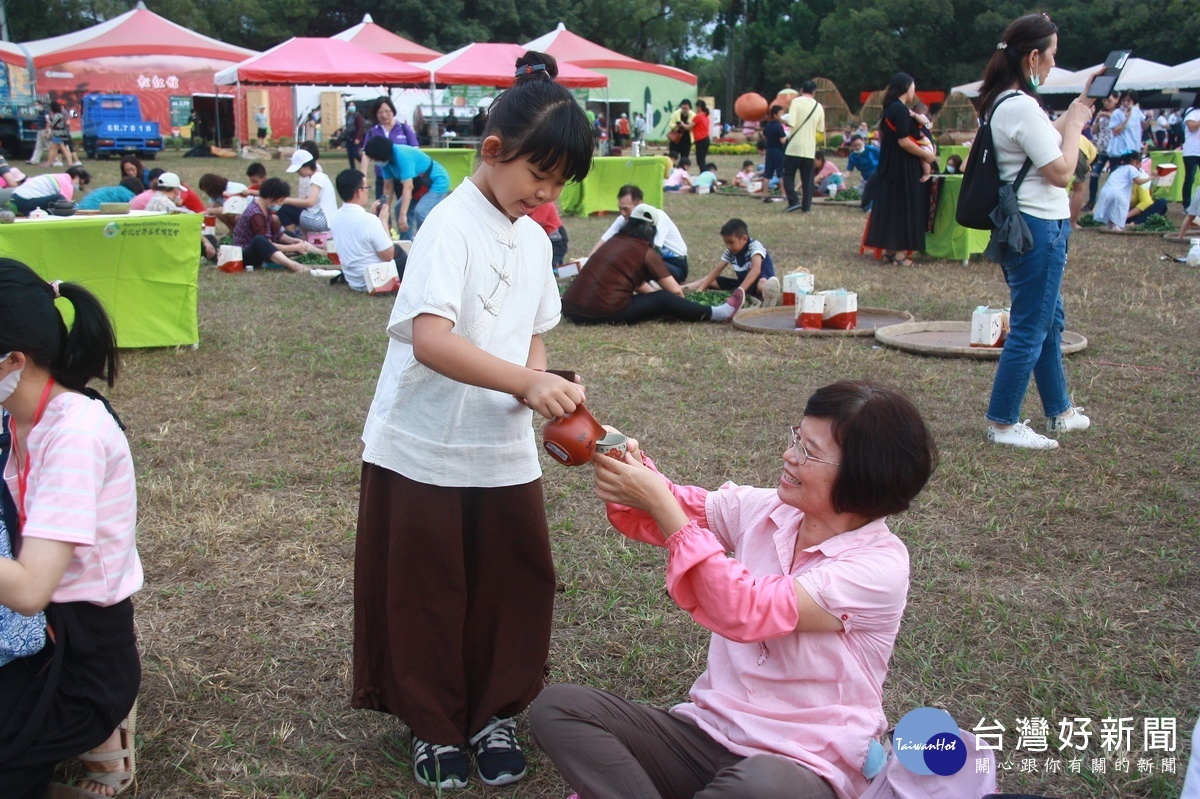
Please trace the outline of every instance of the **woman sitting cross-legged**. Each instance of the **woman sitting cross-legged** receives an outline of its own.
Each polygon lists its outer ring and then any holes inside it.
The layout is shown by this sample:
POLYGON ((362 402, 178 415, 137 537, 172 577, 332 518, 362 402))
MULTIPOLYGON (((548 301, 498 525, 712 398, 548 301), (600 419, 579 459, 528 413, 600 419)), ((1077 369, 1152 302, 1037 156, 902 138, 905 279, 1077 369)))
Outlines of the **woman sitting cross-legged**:
POLYGON ((659 212, 649 205, 639 204, 631 213, 616 235, 601 244, 589 257, 586 264, 562 297, 563 314, 576 324, 631 324, 657 318, 670 318, 685 321, 728 322, 744 303, 745 293, 741 288, 736 289, 725 304, 711 307, 685 299, 681 288, 654 247, 659 212), (654 290, 649 281, 656 281, 662 290, 654 290))
POLYGON ((234 244, 242 248, 244 262, 251 266, 259 266, 268 263, 283 267, 295 272, 309 273, 312 269, 288 257, 289 253, 324 254, 324 251, 304 241, 290 236, 283 232, 277 214, 283 201, 291 194, 288 184, 280 178, 268 178, 258 188, 259 193, 248 205, 234 228, 232 237, 234 244))
POLYGON ((666 711, 585 686, 563 684, 548 686, 531 707, 530 722, 537 741, 582 799, 659 799, 663 797, 831 799, 858 797, 868 785, 868 753, 886 725, 881 692, 906 602, 910 560, 904 543, 888 530, 886 516, 906 510, 930 477, 936 461, 935 444, 917 408, 901 392, 872 383, 843 381, 819 389, 808 399, 800 425, 790 428, 777 485, 771 489, 726 484, 716 491, 671 483, 630 438, 625 459, 595 458, 596 494, 607 503, 608 519, 626 537, 667 548, 666 585, 673 600, 712 633, 705 670, 691 688, 689 700, 666 711))

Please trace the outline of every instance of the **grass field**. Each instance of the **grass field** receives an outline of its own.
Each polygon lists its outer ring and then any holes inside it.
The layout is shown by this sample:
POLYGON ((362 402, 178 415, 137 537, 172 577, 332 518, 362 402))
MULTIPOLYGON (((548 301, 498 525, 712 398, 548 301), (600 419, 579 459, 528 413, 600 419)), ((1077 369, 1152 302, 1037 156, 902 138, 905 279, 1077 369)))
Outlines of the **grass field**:
MULTIPOLYGON (((1200 447, 1200 273, 1159 257, 1187 250, 1156 237, 1122 237, 1075 233, 1063 292, 1069 329, 1087 335, 1090 347, 1066 361, 1074 403, 1086 406, 1095 428, 1066 438, 1059 452, 1025 453, 986 445, 983 417, 995 363, 920 357, 874 346, 872 339, 809 339, 744 333, 720 325, 652 323, 633 329, 561 325, 547 336, 552 364, 582 373, 593 413, 637 438, 675 480, 715 487, 725 480, 764 485, 777 482, 785 433, 813 389, 836 379, 869 377, 904 388, 923 410, 941 449, 941 466, 913 509, 892 522, 912 554, 909 602, 884 694, 890 722, 922 704, 943 707, 965 728, 998 720, 1006 727, 1000 788, 1073 797, 1177 797, 1200 699, 1197 626, 1200 447), (1091 718, 1093 733, 1077 775, 1059 748, 1060 719, 1091 718), (1143 718, 1177 718, 1174 752, 1143 752, 1143 718), (1133 718, 1132 753, 1105 753, 1099 737, 1102 718, 1133 718), (1049 720, 1049 753, 1016 750, 1018 718, 1049 720), (1045 763, 1061 755, 1061 774, 1045 763), (1177 773, 1162 773, 1169 756, 1177 773)), ((154 797, 401 797, 430 795, 412 781, 404 727, 388 716, 349 709, 353 557, 361 430, 386 345, 384 325, 392 303, 280 272, 228 275, 200 267, 200 349, 129 351, 113 401, 129 427, 140 487, 140 544, 148 582, 136 599, 145 674, 140 704, 138 795, 154 797)), ((609 528, 586 469, 566 469, 543 457, 546 496, 560 586, 549 671, 551 680, 584 682, 660 705, 681 701, 703 665, 707 635, 665 595, 662 552, 625 540, 609 528)), ((665 205, 689 243, 693 275, 720 256, 719 226, 729 217, 743 217, 785 272, 802 265, 815 273, 818 288, 847 286, 863 305, 909 310, 920 320, 968 319, 974 306, 1007 302, 999 268, 976 257, 969 265, 933 260, 902 270, 857 254, 864 216, 855 209, 820 207, 805 216, 738 196, 670 196, 665 205)), ((470 788, 462 797, 562 797, 570 790, 530 742, 532 769, 526 781, 506 789, 470 788)), ((203 170, 241 175, 245 161, 187 160, 167 154, 156 163, 178 170, 193 187, 203 170)), ((568 219, 572 255, 584 254, 611 219, 568 219)), ((115 182, 117 163, 94 162, 97 184, 115 182)), ((1031 391, 1024 415, 1042 425, 1042 409, 1031 391)), ((737 170, 741 157, 717 157, 725 177, 737 170)))

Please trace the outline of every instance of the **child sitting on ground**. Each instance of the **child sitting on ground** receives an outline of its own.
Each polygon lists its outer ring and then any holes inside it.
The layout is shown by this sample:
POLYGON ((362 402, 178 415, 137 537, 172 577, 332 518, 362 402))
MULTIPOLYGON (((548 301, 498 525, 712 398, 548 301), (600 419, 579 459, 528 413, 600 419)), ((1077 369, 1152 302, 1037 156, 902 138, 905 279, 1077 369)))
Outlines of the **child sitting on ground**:
POLYGON ((691 180, 692 186, 692 190, 696 193, 703 193, 714 192, 718 184, 717 175, 717 165, 710 163, 704 165, 700 174, 695 178, 691 180), (707 191, 702 191, 703 187, 707 191))
POLYGON ((745 160, 740 171, 734 176, 733 181, 734 185, 748 190, 752 190, 753 183, 755 182, 758 174, 756 169, 755 162, 751 160, 745 160))
POLYGON ((664 181, 664 191, 683 191, 691 189, 692 184, 688 170, 691 161, 685 157, 679 157, 675 164, 664 181))
POLYGON ((771 255, 761 242, 750 238, 747 224, 740 218, 729 219, 720 230, 726 249, 717 266, 703 278, 684 285, 684 290, 701 291, 713 286, 725 290, 743 289, 748 297, 752 297, 760 301, 763 307, 772 307, 780 304, 781 294, 780 280, 776 275, 771 255), (733 266, 735 274, 733 278, 722 276, 721 273, 727 265, 733 266))
POLYGON ((246 167, 246 175, 249 181, 248 193, 251 195, 256 195, 259 187, 262 182, 267 179, 267 172, 265 167, 261 163, 255 162, 246 167))
POLYGON ((1093 218, 1098 222, 1105 223, 1109 230, 1124 230, 1128 215, 1133 185, 1149 182, 1150 177, 1137 166, 1135 160, 1127 154, 1110 161, 1110 176, 1101 189, 1093 213, 1093 218))
POLYGON ((843 185, 844 179, 842 174, 836 165, 827 158, 827 153, 823 150, 816 150, 813 166, 814 172, 813 180, 816 196, 826 196, 830 198, 834 198, 843 185))

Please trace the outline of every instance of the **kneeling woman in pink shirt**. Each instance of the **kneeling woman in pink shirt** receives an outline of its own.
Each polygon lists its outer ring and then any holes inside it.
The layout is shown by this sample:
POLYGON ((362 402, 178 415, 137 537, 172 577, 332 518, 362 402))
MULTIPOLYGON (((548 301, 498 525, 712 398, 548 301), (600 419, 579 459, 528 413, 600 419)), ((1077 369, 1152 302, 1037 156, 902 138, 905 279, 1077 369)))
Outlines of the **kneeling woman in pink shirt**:
POLYGON ((690 690, 690 701, 663 711, 582 685, 551 685, 535 701, 529 718, 538 742, 583 799, 655 799, 678 796, 852 799, 868 787, 864 773, 870 742, 886 730, 881 691, 906 601, 910 561, 904 543, 889 531, 884 517, 905 510, 927 482, 937 460, 933 439, 915 406, 900 391, 870 383, 843 381, 817 390, 807 402, 801 424, 791 428, 778 486, 766 489, 725 484, 716 491, 672 484, 631 441, 625 460, 595 459, 596 494, 607 502, 609 520, 625 536, 668 549, 667 586, 672 598, 712 633, 706 669, 690 690))
POLYGON ((99 301, 79 284, 47 282, 22 263, 0 258, 0 403, 7 415, 3 432, 10 440, 0 493, 4 511, 0 531, 17 557, 0 557, 0 741, 0 794, 17 799, 40 799, 44 796, 112 796, 128 786, 133 776, 133 730, 129 720, 141 678, 130 596, 143 585, 143 571, 135 544, 136 489, 129 445, 109 404, 87 384, 98 377, 111 385, 118 369, 114 331, 99 301), (60 785, 46 793, 57 762, 78 756, 86 775, 73 789, 60 785), (54 302, 60 296, 72 304, 74 320, 69 332, 54 302), (20 617, 35 617, 32 624, 20 624, 20 617))

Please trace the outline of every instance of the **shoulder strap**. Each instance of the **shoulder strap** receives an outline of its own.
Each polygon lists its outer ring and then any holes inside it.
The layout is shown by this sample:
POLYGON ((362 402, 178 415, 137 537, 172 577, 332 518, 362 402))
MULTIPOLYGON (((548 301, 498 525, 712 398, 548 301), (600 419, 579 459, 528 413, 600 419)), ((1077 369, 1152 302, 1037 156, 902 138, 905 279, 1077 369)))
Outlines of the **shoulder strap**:
POLYGON ((805 118, 791 133, 787 138, 784 144, 785 148, 802 127, 803 128, 815 112, 816 108, 820 104, 814 99, 814 103, 812 108, 809 113, 805 118))

